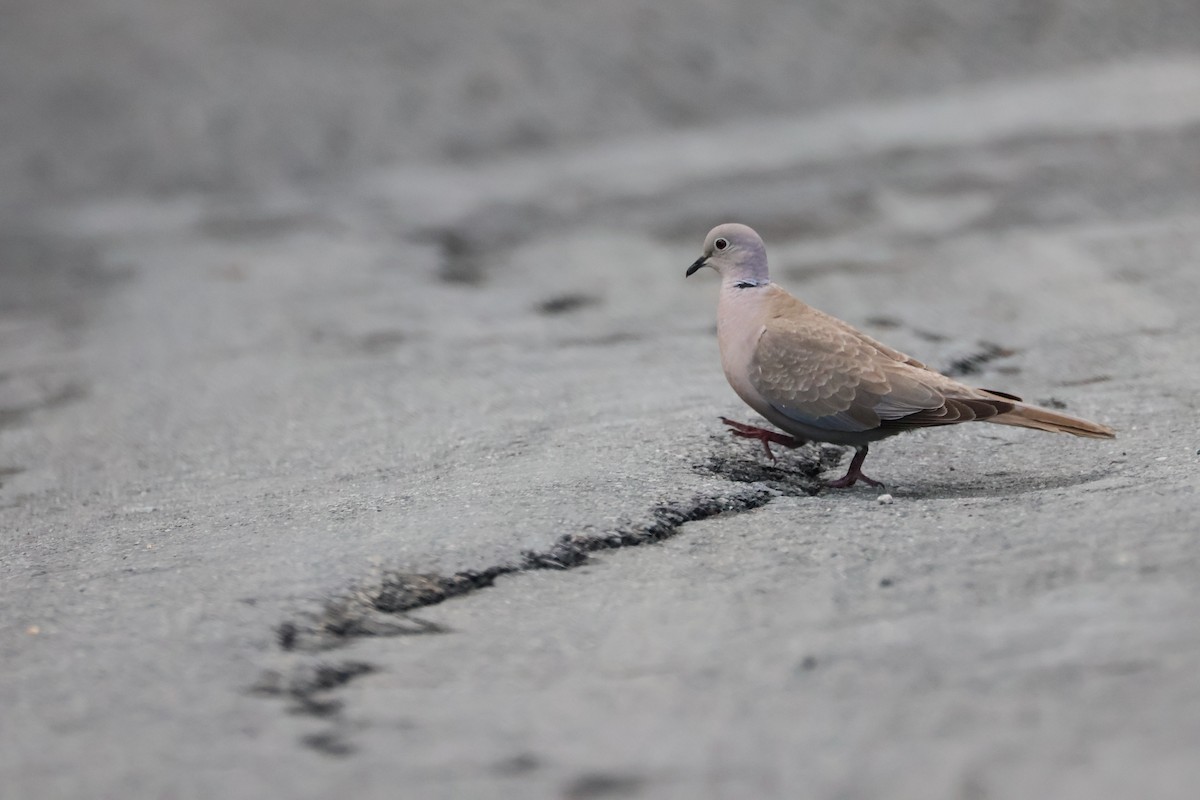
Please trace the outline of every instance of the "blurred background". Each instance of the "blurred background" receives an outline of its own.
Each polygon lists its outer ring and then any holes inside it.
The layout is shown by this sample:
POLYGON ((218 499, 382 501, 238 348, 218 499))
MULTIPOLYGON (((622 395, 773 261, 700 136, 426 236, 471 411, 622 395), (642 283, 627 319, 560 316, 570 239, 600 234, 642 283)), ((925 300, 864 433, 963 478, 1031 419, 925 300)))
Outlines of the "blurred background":
POLYGON ((626 797, 815 797, 980 798, 1193 796, 1200 781, 1200 589, 1195 537, 1200 258, 1200 4, 1195 0, 856 0, 0 0, 0 797, 397 797, 626 797), (764 233, 775 279, 810 302, 952 374, 1114 426, 1120 440, 1082 443, 984 425, 898 437, 872 450, 869 474, 887 481, 891 505, 867 491, 822 495, 794 461, 771 465, 717 421, 748 414, 723 380, 715 347, 713 275, 682 278, 711 225, 742 220, 764 233), (661 533, 669 517, 669 542, 596 556, 584 570, 522 572, 410 617, 375 602, 387 576, 421 594, 436 576, 498 574, 572 535, 627 543, 630 525, 661 533), (676 527, 720 508, 756 509, 676 527))
POLYGON ((0 201, 19 204, 117 193, 251 190, 280 181, 327 180, 389 164, 451 160, 467 162, 610 137, 807 112, 838 104, 933 92, 961 84, 1070 68, 1081 64, 1200 47, 1200 5, 1187 0, 898 0, 752 0, 673 3, 616 0, 584 5, 505 0, 487 3, 470 0, 93 0, 69 4, 3 0, 0 11, 0 201))

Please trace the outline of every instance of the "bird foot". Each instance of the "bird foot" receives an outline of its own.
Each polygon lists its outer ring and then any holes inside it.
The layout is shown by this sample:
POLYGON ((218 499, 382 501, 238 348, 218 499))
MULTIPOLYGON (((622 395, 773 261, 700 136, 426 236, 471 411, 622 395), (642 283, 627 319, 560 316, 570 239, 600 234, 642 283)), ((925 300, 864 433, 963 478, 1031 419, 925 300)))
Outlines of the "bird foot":
POLYGON ((803 445, 807 442, 789 435, 731 420, 722 416, 720 418, 723 423, 730 427, 730 433, 735 436, 756 439, 762 442, 765 453, 773 462, 777 460, 768 444, 773 443, 790 448, 795 448, 803 445))
POLYGON ((862 473, 861 468, 868 452, 867 446, 863 445, 857 449, 846 474, 841 478, 825 483, 826 488, 848 488, 853 486, 859 481, 876 488, 884 488, 884 484, 869 477, 862 473))
POLYGON ((841 478, 825 483, 826 488, 848 488, 853 486, 859 481, 876 488, 885 488, 885 483, 872 479, 859 471, 857 472, 849 472, 841 478))

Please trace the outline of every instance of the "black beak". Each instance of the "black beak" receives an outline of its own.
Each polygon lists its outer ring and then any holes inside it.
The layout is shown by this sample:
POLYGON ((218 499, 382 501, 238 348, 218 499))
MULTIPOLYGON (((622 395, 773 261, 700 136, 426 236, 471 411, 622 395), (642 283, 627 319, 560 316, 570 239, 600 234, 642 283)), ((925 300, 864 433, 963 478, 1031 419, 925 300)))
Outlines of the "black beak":
POLYGON ((685 277, 689 277, 702 267, 706 266, 707 256, 702 256, 690 265, 685 274, 685 277))

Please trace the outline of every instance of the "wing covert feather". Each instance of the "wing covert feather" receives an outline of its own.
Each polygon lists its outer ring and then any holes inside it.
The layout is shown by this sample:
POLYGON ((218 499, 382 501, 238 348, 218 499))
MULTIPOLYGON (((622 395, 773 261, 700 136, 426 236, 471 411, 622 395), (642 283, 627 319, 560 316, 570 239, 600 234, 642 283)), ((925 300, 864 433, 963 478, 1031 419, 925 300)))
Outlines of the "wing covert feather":
POLYGON ((1011 410, 1012 404, 997 398, 987 398, 934 372, 900 352, 885 347, 842 322, 796 302, 796 308, 768 319, 759 338, 750 370, 751 384, 775 410, 798 423, 830 431, 859 432, 883 428, 906 428, 948 424, 989 417, 1011 410))

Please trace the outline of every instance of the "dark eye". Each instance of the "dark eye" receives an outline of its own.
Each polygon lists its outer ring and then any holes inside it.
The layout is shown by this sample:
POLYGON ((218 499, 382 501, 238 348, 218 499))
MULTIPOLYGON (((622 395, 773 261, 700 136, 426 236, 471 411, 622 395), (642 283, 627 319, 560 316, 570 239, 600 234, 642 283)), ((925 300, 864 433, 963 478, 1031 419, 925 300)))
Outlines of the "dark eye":
POLYGON ((714 241, 714 248, 719 251, 726 249, 728 245, 728 241, 723 238, 719 238, 714 241))

